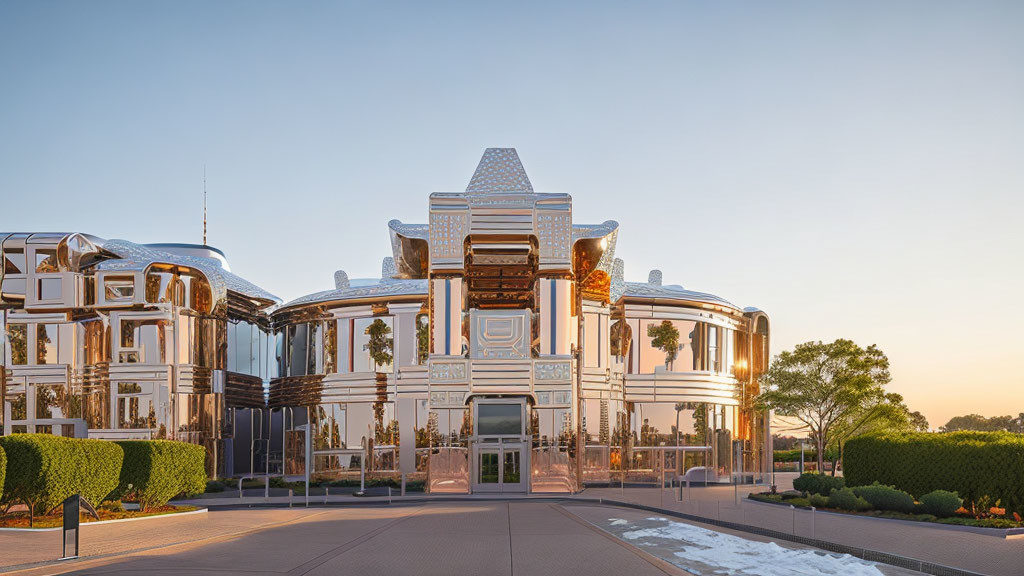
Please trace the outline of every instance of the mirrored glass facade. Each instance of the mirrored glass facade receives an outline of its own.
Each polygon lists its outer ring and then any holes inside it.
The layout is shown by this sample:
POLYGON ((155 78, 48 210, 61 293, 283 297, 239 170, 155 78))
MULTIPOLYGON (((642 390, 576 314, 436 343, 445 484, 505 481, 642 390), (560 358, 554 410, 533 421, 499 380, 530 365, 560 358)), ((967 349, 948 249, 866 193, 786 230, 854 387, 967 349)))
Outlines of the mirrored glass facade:
POLYGON ((39 432, 106 438, 174 438, 207 446, 210 476, 305 473, 332 478, 407 478, 434 492, 572 492, 586 484, 653 483, 688 477, 714 482, 753 481, 769 468, 768 418, 751 405, 768 358, 769 319, 760 309, 738 307, 720 297, 663 282, 660 271, 652 271, 645 282, 625 282, 624 263, 615 258, 618 223, 575 223, 569 194, 536 193, 514 149, 487 149, 464 192, 431 193, 425 224, 387 223, 392 254, 383 260, 380 279, 350 279, 344 271, 334 273, 334 287, 285 303, 231 272, 225 257, 213 247, 179 244, 143 245, 80 234, 0 234, 0 301, 2 433, 39 432), (304 452, 307 425, 313 455, 307 462, 304 452))

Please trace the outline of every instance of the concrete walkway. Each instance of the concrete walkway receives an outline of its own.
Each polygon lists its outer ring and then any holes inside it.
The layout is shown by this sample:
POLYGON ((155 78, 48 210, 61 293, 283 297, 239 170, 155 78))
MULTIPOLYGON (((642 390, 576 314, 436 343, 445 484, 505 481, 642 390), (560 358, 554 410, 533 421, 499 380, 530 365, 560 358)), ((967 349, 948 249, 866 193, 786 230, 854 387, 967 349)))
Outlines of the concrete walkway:
MULTIPOLYGON (((138 523, 86 527, 83 532, 83 551, 90 556, 75 560, 25 566, 10 565, 59 553, 59 533, 0 533, 0 547, 6 568, 24 574, 116 574, 181 575, 217 573, 227 575, 316 575, 350 574, 392 576, 396 574, 581 575, 625 574, 640 576, 680 576, 691 573, 679 568, 688 564, 671 547, 635 546, 597 526, 628 522, 643 524, 651 514, 617 507, 535 501, 485 502, 480 501, 368 507, 331 507, 303 509, 225 510, 153 523, 141 530, 138 523)), ((911 576, 911 571, 862 563, 872 575, 911 576)), ((806 567, 781 561, 773 565, 779 574, 806 574, 806 567)), ((785 542, 785 550, 808 549, 785 542)), ((739 535, 748 540, 763 541, 767 539, 739 535)))
MULTIPOLYGON (((107 554, 120 550, 121 554, 50 564, 18 571, 27 574, 145 574, 149 575, 228 574, 320 575, 349 574, 392 576, 399 574, 445 575, 458 574, 519 575, 540 574, 627 574, 641 576, 685 575, 684 571, 608 535, 560 510, 558 505, 541 502, 496 503, 490 502, 359 508, 327 508, 316 510, 228 510, 210 513, 205 521, 186 518, 145 531, 108 525, 105 530, 83 531, 83 547, 88 553, 107 554)), ((23 561, 32 554, 54 553, 55 548, 27 542, 44 534, 0 534, 0 549, 14 551, 23 561)), ((59 541, 58 535, 51 533, 44 538, 59 541)))
MULTIPOLYGON (((767 490, 765 486, 726 486, 694 487, 680 495, 680 490, 634 487, 588 488, 577 495, 503 495, 504 498, 527 500, 548 497, 585 500, 619 501, 748 525, 911 558, 978 573, 999 576, 1019 576, 1024 573, 1024 535, 1007 539, 944 525, 897 521, 850 515, 816 512, 793 510, 788 507, 751 501, 745 497, 751 492, 767 490)), ((409 492, 404 499, 395 491, 394 496, 361 498, 350 494, 329 496, 329 503, 339 505, 451 499, 451 495, 434 496, 409 492)), ((209 506, 260 506, 267 501, 261 496, 239 498, 235 497, 196 500, 190 503, 209 506)), ((796 474, 775 474, 778 490, 791 489, 796 474)), ((458 498, 481 501, 493 499, 495 495, 463 495, 458 498)), ((287 495, 268 499, 271 504, 288 505, 287 495)), ((325 502, 323 494, 310 497, 313 505, 325 502)), ((293 500, 296 506, 304 503, 304 497, 296 496, 293 500)))

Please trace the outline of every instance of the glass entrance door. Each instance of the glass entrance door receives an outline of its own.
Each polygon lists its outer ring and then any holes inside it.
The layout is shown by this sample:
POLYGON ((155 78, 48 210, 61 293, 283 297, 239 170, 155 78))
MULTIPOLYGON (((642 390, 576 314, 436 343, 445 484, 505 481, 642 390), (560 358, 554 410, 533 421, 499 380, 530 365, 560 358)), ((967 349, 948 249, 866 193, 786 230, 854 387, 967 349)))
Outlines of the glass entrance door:
POLYGON ((524 471, 524 451, 521 443, 506 443, 493 445, 479 445, 476 452, 474 492, 525 492, 527 475, 524 471))

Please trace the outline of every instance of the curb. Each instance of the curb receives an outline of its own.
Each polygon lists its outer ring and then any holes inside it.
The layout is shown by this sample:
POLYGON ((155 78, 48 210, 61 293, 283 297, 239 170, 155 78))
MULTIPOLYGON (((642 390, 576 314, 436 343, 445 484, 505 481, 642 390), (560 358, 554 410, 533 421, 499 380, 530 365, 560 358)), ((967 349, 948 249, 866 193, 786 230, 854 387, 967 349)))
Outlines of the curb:
MULTIPOLYGON (((169 518, 176 518, 196 514, 207 513, 208 509, 202 507, 196 510, 138 517, 96 521, 92 522, 81 522, 80 527, 139 521, 169 518)), ((18 528, 0 527, 0 531, 13 532, 25 532, 32 533, 61 531, 63 527, 39 528, 18 528)))

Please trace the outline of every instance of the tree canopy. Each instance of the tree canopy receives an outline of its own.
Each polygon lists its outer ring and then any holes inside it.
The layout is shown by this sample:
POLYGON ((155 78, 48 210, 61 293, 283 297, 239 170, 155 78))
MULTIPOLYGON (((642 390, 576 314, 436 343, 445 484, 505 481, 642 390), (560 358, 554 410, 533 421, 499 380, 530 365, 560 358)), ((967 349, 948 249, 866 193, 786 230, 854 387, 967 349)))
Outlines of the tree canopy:
POLYGON ((1016 417, 1008 416, 997 416, 989 418, 976 414, 970 414, 952 418, 944 425, 939 428, 943 432, 966 431, 981 431, 985 432, 1006 431, 1017 433, 1024 433, 1024 411, 1016 417))
POLYGON ((816 444, 819 470, 823 468, 826 446, 840 444, 848 438, 882 428, 909 427, 909 413, 900 395, 886 392, 885 387, 891 380, 888 357, 874 345, 863 348, 849 340, 840 339, 830 343, 810 342, 797 345, 792 351, 784 351, 775 358, 761 380, 763 391, 755 400, 759 407, 773 410, 779 416, 795 419, 808 429, 811 440, 816 444))

